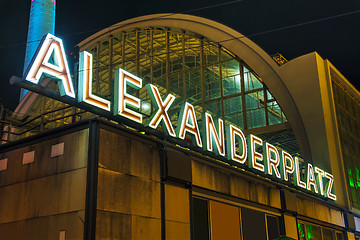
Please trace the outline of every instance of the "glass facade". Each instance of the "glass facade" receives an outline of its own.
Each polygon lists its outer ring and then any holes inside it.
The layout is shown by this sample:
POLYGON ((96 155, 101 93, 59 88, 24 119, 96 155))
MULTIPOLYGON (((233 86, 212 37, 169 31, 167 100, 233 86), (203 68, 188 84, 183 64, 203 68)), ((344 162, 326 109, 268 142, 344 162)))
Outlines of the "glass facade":
POLYGON ((338 129, 340 139, 342 156, 347 176, 347 182, 350 196, 349 197, 353 207, 360 209, 360 161, 359 157, 360 153, 360 113, 360 101, 354 98, 339 82, 336 75, 332 72, 331 76, 332 80, 332 86, 335 105, 338 129))
MULTIPOLYGON (((114 75, 115 69, 121 68, 143 79, 143 86, 148 83, 156 84, 163 97, 169 92, 176 96, 176 100, 171 109, 171 120, 175 127, 177 123, 177 116, 181 103, 186 101, 194 105, 197 115, 197 120, 201 123, 201 113, 208 112, 214 117, 218 117, 243 129, 251 129, 286 122, 286 118, 277 102, 259 77, 240 59, 218 44, 191 33, 175 29, 139 29, 127 32, 116 33, 87 48, 94 56, 93 77, 93 92, 100 96, 111 98, 114 75)), ((151 103, 145 87, 134 93, 144 100, 143 104, 150 105, 151 103)), ((151 109, 143 107, 142 112, 146 120, 151 113, 151 109)))
POLYGON ((343 240, 345 239, 344 234, 342 231, 340 231, 313 224, 300 221, 299 223, 298 221, 298 235, 300 240, 343 240))
MULTIPOLYGON (((193 33, 179 29, 159 28, 132 29, 126 32, 116 32, 98 39, 96 43, 88 46, 84 49, 93 55, 93 68, 92 93, 108 100, 113 99, 115 70, 121 68, 141 78, 144 86, 138 90, 128 87, 127 92, 142 99, 140 109, 135 109, 143 115, 143 123, 146 124, 154 109, 145 86, 148 82, 155 85, 164 99, 169 92, 177 98, 168 111, 173 127, 177 126, 178 116, 182 102, 188 102, 194 106, 198 123, 201 127, 202 114, 208 111, 214 118, 222 118, 226 124, 232 124, 243 130, 260 129, 259 137, 294 156, 302 158, 301 151, 294 134, 289 126, 283 125, 280 131, 273 131, 265 130, 266 126, 284 123, 288 122, 280 106, 260 77, 241 59, 219 44, 193 33)), ((90 113, 70 106, 66 104, 40 95, 27 114, 33 117, 36 125, 25 129, 26 135, 32 135, 45 130, 54 128, 94 116, 90 113)), ((58 90, 57 84, 51 80, 47 87, 56 91, 58 90)), ((73 78, 77 83, 77 74, 73 78)))
POLYGON ((259 239, 270 240, 280 237, 280 220, 278 216, 247 208, 232 205, 208 199, 196 197, 192 197, 192 219, 193 239, 198 240, 205 240, 209 239, 216 240, 230 239, 249 240, 259 239))

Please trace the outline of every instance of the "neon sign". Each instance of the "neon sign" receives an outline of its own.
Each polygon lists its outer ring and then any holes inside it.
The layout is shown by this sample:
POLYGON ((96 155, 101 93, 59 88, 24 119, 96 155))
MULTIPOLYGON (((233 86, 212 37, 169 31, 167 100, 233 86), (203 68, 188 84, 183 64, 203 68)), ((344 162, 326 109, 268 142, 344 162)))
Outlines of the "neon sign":
MULTIPOLYGON (((105 111, 148 127, 156 130, 160 125, 165 135, 183 140, 187 137, 191 137, 195 146, 223 157, 227 157, 228 161, 242 165, 248 161, 249 167, 278 179, 289 182, 293 179, 294 185, 305 190, 311 191, 329 199, 336 200, 336 195, 332 193, 334 179, 331 174, 309 163, 305 172, 305 179, 302 179, 298 157, 294 158, 284 150, 279 150, 274 146, 251 134, 246 138, 243 132, 231 123, 225 126, 222 119, 213 119, 210 113, 203 113, 201 129, 199 127, 194 106, 187 102, 183 103, 180 111, 176 128, 172 124, 168 112, 176 97, 169 93, 165 98, 161 95, 157 87, 151 83, 145 85, 155 111, 154 110, 147 123, 143 123, 143 115, 139 112, 141 105, 141 99, 131 94, 128 88, 139 89, 143 87, 142 79, 122 69, 117 69, 115 73, 114 86, 114 98, 110 101, 92 93, 92 54, 83 50, 80 54, 77 101, 105 111)), ((43 39, 25 75, 25 80, 37 85, 43 73, 58 81, 60 94, 75 99, 75 93, 61 39, 48 33, 43 39), (49 60, 52 55, 54 59, 53 63, 49 60)))

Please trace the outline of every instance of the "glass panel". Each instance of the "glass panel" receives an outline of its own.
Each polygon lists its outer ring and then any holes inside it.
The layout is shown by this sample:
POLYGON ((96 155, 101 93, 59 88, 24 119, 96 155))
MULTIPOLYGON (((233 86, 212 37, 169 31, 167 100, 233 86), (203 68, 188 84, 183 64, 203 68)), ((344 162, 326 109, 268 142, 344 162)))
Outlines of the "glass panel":
POLYGON ((245 91, 253 90, 254 89, 258 89, 263 87, 262 83, 258 80, 256 76, 246 68, 244 66, 244 79, 245 91))
POLYGON ((243 208, 241 210, 242 223, 243 239, 244 240, 267 239, 266 228, 265 218, 265 214, 262 212, 256 211, 251 209, 243 208))
POLYGON ((308 224, 306 224, 306 228, 307 236, 308 240, 322 240, 321 233, 321 228, 319 227, 308 224))
POLYGON ((222 63, 222 77, 225 78, 231 76, 238 75, 240 71, 239 70, 239 63, 235 60, 231 60, 223 62, 222 63))
POLYGON ((198 198, 194 198, 192 199, 193 203, 192 209, 193 213, 193 231, 194 239, 199 240, 205 240, 209 239, 208 215, 208 201, 203 199, 198 198))
POLYGON ((263 92, 261 91, 256 91, 258 92, 248 94, 245 96, 246 104, 246 108, 247 110, 246 115, 248 124, 248 128, 255 128, 265 126, 266 124, 265 114, 265 110, 262 105, 263 105, 263 92))
POLYGON ((277 124, 280 123, 281 123, 285 120, 282 117, 282 112, 280 108, 280 107, 276 101, 272 101, 274 102, 267 103, 268 107, 267 106, 268 111, 269 125, 277 124))
POLYGON ((229 59, 233 58, 232 57, 226 50, 227 49, 222 48, 221 51, 221 60, 223 61, 229 59))
POLYGON ((223 95, 225 96, 241 92, 241 82, 240 75, 236 75, 228 77, 227 77, 223 79, 223 95))
POLYGON ((323 230, 323 239, 326 240, 336 240, 335 235, 335 231, 330 229, 325 228, 321 229, 323 230))
POLYGON ((206 108, 207 112, 208 112, 213 116, 211 117, 220 118, 222 117, 222 110, 221 101, 214 101, 206 103, 206 108))
POLYGON ((336 232, 336 240, 344 240, 344 234, 339 232, 336 232))
POLYGON ((214 201, 210 201, 210 210, 211 232, 211 240, 221 240, 226 239, 239 240, 241 239, 240 230, 240 223, 239 208, 231 205, 221 203, 214 201))
POLYGON ((206 65, 214 63, 219 61, 219 57, 218 55, 219 51, 218 46, 215 45, 215 44, 204 41, 203 49, 204 61, 204 65, 206 65))
POLYGON ((267 226, 268 238, 270 240, 280 237, 279 219, 278 217, 267 215, 266 218, 267 222, 267 226))
POLYGON ((347 182, 350 190, 349 193, 349 197, 353 207, 360 208, 360 174, 359 170, 360 166, 358 160, 359 150, 358 146, 360 133, 359 132, 360 121, 358 111, 360 106, 360 102, 355 98, 345 89, 342 86, 337 79, 337 75, 331 73, 334 100, 338 125, 343 158, 344 160, 344 164, 347 170, 347 182))
POLYGON ((298 223, 298 230, 299 240, 306 240, 305 233, 305 229, 304 224, 300 223, 298 223))
POLYGON ((243 112, 240 112, 231 114, 225 116, 225 119, 226 123, 231 123, 237 127, 241 129, 244 129, 243 116, 243 112))
POLYGON ((243 112, 242 105, 242 100, 241 96, 237 96, 239 97, 227 98, 229 99, 224 99, 224 109, 225 119, 226 123, 231 123, 242 129, 243 129, 243 115, 242 110, 243 112))
POLYGON ((187 100, 189 103, 193 103, 201 101, 202 96, 201 77, 201 70, 199 69, 195 69, 191 71, 189 71, 187 72, 185 77, 186 79, 186 94, 187 100))
POLYGON ((242 112, 242 99, 239 95, 239 97, 235 97, 226 99, 224 99, 224 111, 225 115, 228 115, 234 113, 242 112))

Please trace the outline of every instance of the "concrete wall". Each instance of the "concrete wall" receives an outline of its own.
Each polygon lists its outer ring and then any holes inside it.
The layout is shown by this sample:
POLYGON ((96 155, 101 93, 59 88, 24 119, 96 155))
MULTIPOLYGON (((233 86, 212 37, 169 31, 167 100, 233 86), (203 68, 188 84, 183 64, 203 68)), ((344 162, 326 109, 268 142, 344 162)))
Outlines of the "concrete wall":
POLYGON ((7 168, 0 172, 0 233, 1 239, 21 240, 26 239, 59 239, 60 231, 65 231, 66 239, 82 239, 84 230, 83 223, 84 219, 86 186, 88 143, 88 129, 43 141, 0 154, 1 159, 8 158, 7 168), (33 162, 23 165, 24 153, 35 151, 32 159, 27 156, 28 160, 33 160, 33 162), (53 156, 56 151, 58 156, 53 156))
POLYGON ((349 204, 343 168, 341 161, 340 146, 337 145, 338 141, 335 127, 336 121, 332 107, 332 94, 330 88, 330 77, 324 60, 315 52, 300 57, 288 62, 281 66, 281 76, 289 91, 295 101, 305 127, 306 133, 310 147, 312 163, 315 165, 334 175, 334 186, 337 197, 337 204, 343 207, 350 208, 349 204))
POLYGON ((192 168, 193 186, 197 186, 201 187, 235 197, 276 208, 281 209, 280 196, 280 190, 274 186, 269 185, 262 182, 255 181, 245 177, 240 174, 236 174, 204 163, 195 158, 194 158, 192 162, 192 168))
POLYGON ((124 134, 118 134, 102 129, 100 131, 99 154, 98 193, 97 201, 96 239, 161 239, 161 214, 160 191, 160 164, 157 146, 152 142, 137 138, 132 135, 124 134))

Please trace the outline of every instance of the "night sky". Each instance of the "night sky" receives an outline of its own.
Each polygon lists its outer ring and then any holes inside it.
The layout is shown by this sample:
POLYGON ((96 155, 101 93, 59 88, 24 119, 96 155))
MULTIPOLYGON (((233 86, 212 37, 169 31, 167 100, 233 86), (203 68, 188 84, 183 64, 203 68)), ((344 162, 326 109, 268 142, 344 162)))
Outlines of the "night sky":
MULTIPOLYGON (((289 60, 311 52, 316 51, 325 59, 329 59, 332 64, 360 91, 360 45, 360 0, 337 1, 309 0, 244 0, 221 6, 209 7, 216 4, 231 2, 231 0, 219 0, 197 1, 192 0, 170 1, 159 0, 151 1, 119 1, 112 0, 88 1, 82 0, 70 1, 58 0, 56 8, 56 36, 62 38, 67 51, 72 51, 75 45, 87 37, 108 26, 130 18, 144 15, 160 13, 184 13, 207 18, 221 23, 230 27, 247 36, 269 54, 280 53, 289 60), (332 16, 346 14, 340 17, 332 16), (281 29, 276 31, 270 30, 281 29)), ((9 109, 14 110, 18 103, 20 89, 15 86, 10 86, 9 80, 12 75, 21 76, 24 58, 29 14, 31 0, 11 1, 2 0, 0 10, 1 31, 0 36, 0 102, 9 109)))

